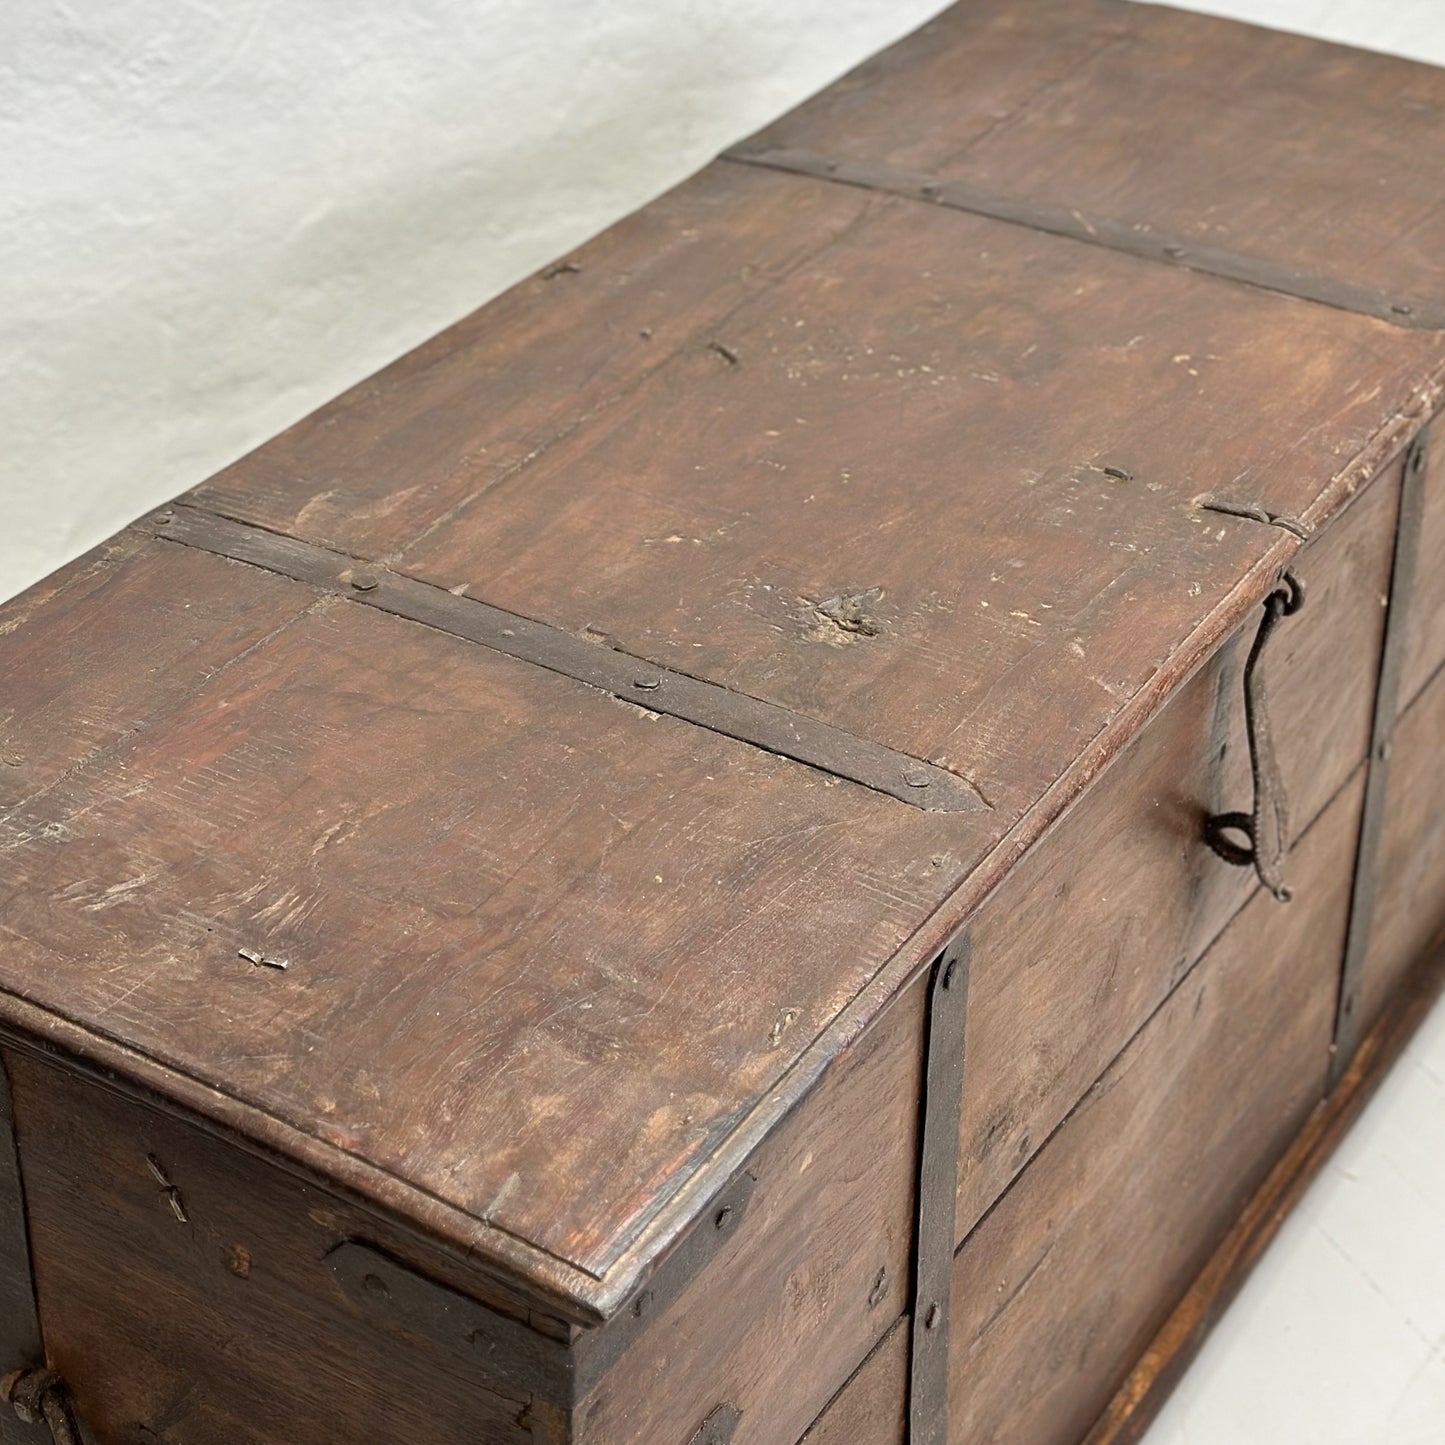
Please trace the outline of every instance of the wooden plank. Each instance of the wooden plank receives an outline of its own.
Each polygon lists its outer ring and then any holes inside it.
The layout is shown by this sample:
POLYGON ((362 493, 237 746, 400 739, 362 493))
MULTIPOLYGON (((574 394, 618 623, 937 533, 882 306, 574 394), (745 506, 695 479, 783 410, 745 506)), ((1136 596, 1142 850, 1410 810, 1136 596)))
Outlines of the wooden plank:
POLYGON ((426 1438, 444 1445, 558 1445, 566 1438, 556 1415, 538 1406, 529 1425, 526 1386, 509 1391, 486 1387, 469 1368, 415 1335, 384 1329, 353 1307, 330 1274, 325 1258, 342 1240, 377 1231, 377 1224, 336 1197, 293 1180, 241 1151, 91 1082, 60 1065, 17 1051, 7 1055, 26 1152, 26 1189, 48 1352, 88 1428, 102 1441, 223 1440, 239 1445, 331 1445, 336 1439, 415 1439, 420 1401, 425 1401, 426 1438), (174 1184, 180 1215, 154 1176, 157 1168, 174 1184))
POLYGON ((732 1445, 770 1445, 802 1435, 852 1370, 889 1328, 908 1301, 925 991, 921 980, 837 1060, 807 1101, 748 1162, 757 1182, 742 1224, 675 1300, 654 1299, 646 1289, 593 1339, 577 1342, 583 1361, 599 1348, 614 1359, 610 1373, 577 1412, 577 1445, 630 1445, 639 1441, 686 1441, 711 1410, 723 1402, 740 1413, 732 1445), (619 1334, 632 1342, 618 1352, 610 1339, 619 1334))
POLYGON ((343 554, 184 506, 172 506, 139 521, 135 527, 149 535, 239 561, 468 640, 601 689, 657 713, 676 717, 809 765, 929 811, 980 811, 986 806, 967 782, 944 770, 764 702, 640 660, 620 651, 473 599, 377 567, 365 568, 343 554))
POLYGON ((1356 1120, 1445 987, 1445 950, 1438 950, 1418 963, 1360 1045, 1334 1091, 1311 1112, 1296 1139, 1250 1200, 1228 1234, 1150 1344, 1085 1439, 1082 1445, 1132 1445, 1141 1439, 1194 1357, 1282 1226, 1356 1120))
POLYGON ((896 195, 982 216, 1115 251, 1158 264, 1185 269, 1382 320, 1394 326, 1438 330, 1445 328, 1445 306, 1417 295, 1358 285, 1293 265, 1201 241, 1190 235, 1142 227, 1068 205, 1047 203, 998 191, 968 180, 952 179, 859 160, 838 159, 804 149, 745 146, 726 153, 726 160, 896 195))
POLYGON ((502 482, 587 418, 606 410, 673 354, 706 346, 730 311, 800 264, 869 209, 870 199, 827 186, 802 187, 786 178, 749 175, 732 166, 713 166, 358 385, 214 477, 195 494, 201 506, 363 556, 381 558, 443 519, 460 502, 502 482))
MULTIPOLYGON (((962 1239, 1254 890, 1254 873, 1225 864, 1202 842, 1203 817, 1248 805, 1251 788, 1239 677, 1255 623, 1249 621, 1235 641, 1176 695, 1098 784, 1013 871, 980 910, 974 924, 978 958, 970 995, 969 1055, 987 1062, 971 1076, 963 1101, 955 1239, 962 1239)), ((1309 826, 1344 784, 1368 749, 1384 618, 1379 598, 1388 587, 1400 469, 1397 465, 1295 560, 1309 587, 1307 606, 1278 629, 1268 659, 1271 716, 1296 831, 1309 826)))
POLYGON ((890 167, 1082 215, 1125 242, 1130 235, 1255 258, 1284 271, 1307 272, 1401 306, 1431 307, 1435 325, 1445 269, 1445 203, 1437 181, 1445 162, 1445 73, 1431 66, 1165 8, 1101 0, 1069 6, 1066 19, 1046 0, 968 0, 753 139, 748 149, 805 149, 830 159, 890 167))
POLYGON ((194 693, 211 677, 298 616, 312 599, 306 590, 278 578, 238 580, 235 569, 203 555, 179 558, 132 535, 121 535, 68 566, 39 587, 0 606, 0 643, 6 687, 0 710, 0 808, 12 807, 51 785, 68 770, 96 757, 145 727, 156 712, 194 693))
POLYGON ((1442 777, 1442 741, 1445 737, 1445 676, 1442 672, 1412 702, 1396 724, 1390 760, 1389 778, 1378 858, 1373 929, 1361 976, 1358 1016, 1365 1028, 1379 1018, 1414 963, 1427 953, 1432 942, 1445 927, 1445 781, 1442 777))
POLYGON ((412 1216, 456 1243, 527 1274, 536 1290, 576 1300, 789 1068, 960 876, 955 815, 929 814, 376 610, 331 601, 222 672, 111 751, 0 821, 9 897, 0 934, 0 986, 36 1007, 123 1041, 171 1071, 167 1090, 412 1216), (240 948, 289 962, 287 971, 253 965, 240 948))
POLYGON ((798 1445, 905 1445, 908 1348, 908 1321, 906 1316, 891 1329, 803 1437, 798 1445))
POLYGON ((1323 1093, 1362 788, 1362 772, 1298 844, 1292 870, 1311 907, 1281 906, 1261 891, 1096 1084, 1011 1189, 970 1236, 957 1255, 954 1293, 967 1312, 954 1315, 951 1440, 1028 1440, 1031 1445, 1072 1445, 1088 1430, 1125 1374, 1323 1093))
POLYGON ((626 650, 936 763, 971 780, 1008 827, 1120 713, 1189 632, 1218 610, 1250 566, 1289 534, 1196 508, 1206 494, 1264 500, 1272 511, 1321 521, 1363 477, 1334 483, 1375 442, 1418 402, 1419 379, 1445 358, 1445 337, 1380 333, 1379 324, 965 216, 900 204, 873 214, 816 260, 731 317, 722 337, 739 363, 706 352, 680 357, 610 410, 405 553, 398 569, 574 632, 592 628, 626 650), (843 630, 825 614, 837 598, 855 598, 868 628, 843 630), (622 488, 578 486, 582 476, 627 477, 622 488))

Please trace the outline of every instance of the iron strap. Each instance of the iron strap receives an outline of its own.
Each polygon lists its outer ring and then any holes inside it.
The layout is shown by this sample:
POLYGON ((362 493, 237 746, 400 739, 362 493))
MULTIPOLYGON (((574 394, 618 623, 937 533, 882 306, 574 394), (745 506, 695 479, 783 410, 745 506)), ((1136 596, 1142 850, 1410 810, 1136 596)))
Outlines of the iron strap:
POLYGON ((1445 308, 1430 298, 1396 295, 1281 262, 1202 243, 1195 237, 1165 233, 1079 210, 993 190, 970 180, 924 175, 869 161, 826 156, 805 149, 743 145, 722 154, 725 160, 896 195, 1067 238, 1076 241, 1375 318, 1403 328, 1445 330, 1445 308))
POLYGON ((887 795, 927 812, 985 812, 988 806, 971 783, 951 771, 777 705, 591 641, 566 630, 347 555, 179 503, 140 520, 134 527, 140 532, 254 566, 485 647, 611 693, 652 712, 668 715, 887 795))
POLYGON ((1348 1067, 1360 1037, 1360 991, 1373 925, 1380 843, 1386 810, 1391 743, 1399 706, 1399 692, 1406 652, 1408 619, 1417 566, 1419 536, 1425 500, 1429 426, 1419 432, 1405 454, 1392 565, 1389 596, 1376 694, 1344 961, 1342 966, 1328 1087, 1333 1089, 1348 1067))
MULTIPOLYGON (((11 1373, 43 1368, 45 1361, 31 1263, 25 1207, 9 1085, 4 1065, 0 1059, 0 1377, 9 1377, 11 1373)), ((27 1423, 8 1401, 0 1404, 0 1442, 7 1445, 47 1445, 53 1436, 45 1423, 27 1423)))
POLYGON ((950 1296, 954 1256, 960 1125, 964 1071, 966 1007, 969 977, 969 940, 966 932, 947 947, 933 965, 929 981, 914 1242, 908 1445, 947 1445, 950 1296))

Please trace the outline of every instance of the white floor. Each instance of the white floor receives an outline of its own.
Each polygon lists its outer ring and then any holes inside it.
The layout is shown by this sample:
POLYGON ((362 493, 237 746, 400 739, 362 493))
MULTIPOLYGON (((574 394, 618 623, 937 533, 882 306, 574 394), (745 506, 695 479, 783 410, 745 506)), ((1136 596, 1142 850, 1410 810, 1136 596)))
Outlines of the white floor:
POLYGON ((1445 1440, 1445 1010, 1438 1004, 1359 1121, 1278 1236, 1147 1436, 1147 1445, 1441 1445, 1445 1440))
MULTIPOLYGON (((174 3, 169 0, 111 0, 106 4, 0 5, 0 364, 0 598, 39 577, 139 513, 188 486, 527 271, 555 257, 939 8, 944 0, 733 0, 726 6, 695 0, 397 0, 389 6, 174 3)), ((1147 1438, 1155 1445, 1445 1445, 1445 1010, 1438 1010, 1273 1246, 1147 1438)), ((1190 7, 1445 64, 1445 0, 1194 0, 1190 7)))

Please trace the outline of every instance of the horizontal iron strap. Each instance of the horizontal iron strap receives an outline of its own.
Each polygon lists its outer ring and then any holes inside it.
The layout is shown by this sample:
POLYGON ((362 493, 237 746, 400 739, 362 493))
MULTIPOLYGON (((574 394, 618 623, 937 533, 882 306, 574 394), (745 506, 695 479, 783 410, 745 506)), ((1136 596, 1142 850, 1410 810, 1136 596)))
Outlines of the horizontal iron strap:
POLYGON ((174 505, 135 523, 140 532, 243 562, 424 625, 587 684, 656 713, 669 715, 879 792, 928 812, 984 812, 988 806, 968 782, 947 770, 779 706, 655 664, 564 630, 346 555, 184 505, 174 505))
POLYGON ((1445 306, 1428 299, 1393 295, 1272 260, 1198 243, 1193 239, 1136 227, 1110 218, 1002 193, 966 180, 940 178, 866 161, 827 157, 804 149, 743 146, 724 152, 723 159, 919 200, 1225 279, 1382 320, 1407 329, 1445 330, 1445 306))

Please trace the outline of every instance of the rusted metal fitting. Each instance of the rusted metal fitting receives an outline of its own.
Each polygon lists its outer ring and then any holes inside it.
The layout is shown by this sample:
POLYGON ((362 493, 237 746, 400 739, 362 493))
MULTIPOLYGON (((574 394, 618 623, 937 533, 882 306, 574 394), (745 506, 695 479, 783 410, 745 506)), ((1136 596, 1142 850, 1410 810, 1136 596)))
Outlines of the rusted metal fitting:
POLYGON ((73 1417, 63 1383, 58 1375, 46 1368, 15 1369, 0 1379, 0 1398, 11 1406, 23 1424, 48 1426, 55 1445, 81 1445, 81 1439, 73 1417))

